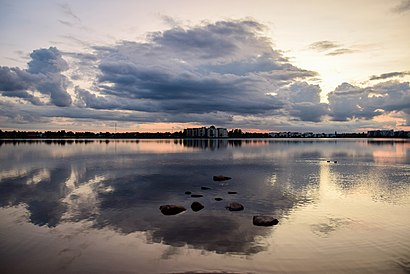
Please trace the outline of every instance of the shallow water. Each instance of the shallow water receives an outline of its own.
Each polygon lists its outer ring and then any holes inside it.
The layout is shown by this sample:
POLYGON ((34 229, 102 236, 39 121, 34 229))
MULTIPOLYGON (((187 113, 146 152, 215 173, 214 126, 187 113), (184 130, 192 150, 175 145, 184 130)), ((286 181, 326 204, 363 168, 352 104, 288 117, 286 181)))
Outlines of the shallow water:
POLYGON ((340 139, 260 139, 256 140, 128 140, 27 141, 0 142, 0 263, 3 273, 187 273, 191 272, 270 273, 410 273, 410 140, 340 139), (271 215, 279 220, 279 224, 272 227, 257 227, 252 224, 252 216, 259 214, 271 215), (185 206, 188 210, 180 215, 163 216, 158 207, 164 204, 177 204, 185 206), (244 205, 245 211, 231 212, 224 208, 232 200, 244 205), (189 208, 193 201, 200 201, 206 207, 197 213, 189 208), (233 177, 229 181, 215 182, 211 179, 215 174, 233 177), (204 195, 200 198, 191 198, 185 191, 204 195), (202 191, 202 186, 211 187, 202 191), (233 190, 238 194, 227 194, 233 190))

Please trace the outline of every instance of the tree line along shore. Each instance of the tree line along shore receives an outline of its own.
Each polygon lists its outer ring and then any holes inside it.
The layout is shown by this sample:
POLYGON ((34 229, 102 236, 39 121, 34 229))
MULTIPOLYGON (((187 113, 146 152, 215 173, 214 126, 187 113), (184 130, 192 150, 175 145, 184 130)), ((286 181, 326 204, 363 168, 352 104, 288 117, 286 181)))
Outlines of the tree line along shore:
MULTIPOLYGON (((196 138, 186 136, 183 131, 172 132, 158 132, 154 133, 146 132, 118 132, 114 133, 110 132, 77 132, 61 130, 57 131, 6 131, 0 130, 0 139, 169 139, 192 138, 196 138)), ((373 138, 410 138, 410 132, 406 131, 373 131, 357 133, 334 133, 330 134, 324 133, 314 133, 284 132, 266 133, 244 132, 240 129, 233 129, 228 132, 227 138, 373 138)))

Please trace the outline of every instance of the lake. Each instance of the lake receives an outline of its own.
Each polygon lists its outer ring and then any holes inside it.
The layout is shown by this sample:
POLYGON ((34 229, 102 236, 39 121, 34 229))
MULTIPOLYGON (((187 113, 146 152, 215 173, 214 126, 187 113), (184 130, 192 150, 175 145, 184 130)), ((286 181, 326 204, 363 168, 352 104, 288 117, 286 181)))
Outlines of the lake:
POLYGON ((410 273, 410 140, 364 139, 246 139, 242 140, 54 140, 0 141, 0 263, 2 273, 410 273), (267 227, 254 226, 251 217, 262 214, 278 218, 279 224, 267 227), (177 204, 187 208, 186 212, 171 216, 164 216, 158 208, 166 204, 177 204), (245 206, 243 211, 229 211, 224 207, 233 200, 245 206), (205 208, 195 213, 190 207, 193 201, 201 202, 205 208), (233 178, 227 181, 213 181, 214 175, 225 175, 233 178), (195 199, 184 192, 204 195, 195 199))

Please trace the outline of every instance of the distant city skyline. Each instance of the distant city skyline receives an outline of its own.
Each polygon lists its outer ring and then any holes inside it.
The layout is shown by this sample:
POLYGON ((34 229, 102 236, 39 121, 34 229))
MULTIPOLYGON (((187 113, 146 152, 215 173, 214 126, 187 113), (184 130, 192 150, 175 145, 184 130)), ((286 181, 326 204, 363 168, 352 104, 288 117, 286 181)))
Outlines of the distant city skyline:
POLYGON ((238 128, 252 132, 290 131, 295 132, 364 132, 381 129, 410 130, 410 56, 409 52, 410 0, 306 1, 209 1, 203 4, 190 1, 110 1, 4 0, 0 13, 0 130, 46 130, 131 132, 171 132, 211 125, 231 129, 238 128))

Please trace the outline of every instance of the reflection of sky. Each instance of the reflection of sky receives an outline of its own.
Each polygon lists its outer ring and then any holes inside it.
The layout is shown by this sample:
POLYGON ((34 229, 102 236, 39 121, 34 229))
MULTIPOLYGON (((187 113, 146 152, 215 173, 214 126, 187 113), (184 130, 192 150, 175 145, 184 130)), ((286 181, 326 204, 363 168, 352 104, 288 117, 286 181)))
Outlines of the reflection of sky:
MULTIPOLYGON (((224 140, 220 143, 206 140, 181 141, 163 140, 116 141, 62 144, 32 143, 3 143, 0 152, 0 206, 4 208, 20 205, 25 206, 29 214, 28 221, 36 226, 60 227, 68 223, 89 222, 94 229, 115 231, 121 235, 145 232, 146 241, 151 244, 161 243, 173 247, 188 247, 218 253, 257 254, 268 249, 266 242, 297 212, 324 205, 332 212, 315 220, 308 230, 318 237, 327 238, 348 227, 355 221, 348 214, 357 214, 357 207, 347 206, 345 214, 333 214, 340 209, 333 206, 347 197, 355 197, 367 202, 360 209, 361 215, 372 214, 374 207, 369 205, 370 201, 401 206, 409 203, 410 185, 408 180, 410 173, 408 154, 409 142, 374 143, 361 140, 291 141, 287 140, 270 140, 240 141, 224 140), (205 209, 196 213, 191 211, 175 216, 163 216, 158 209, 161 204, 181 204, 188 208, 195 199, 205 204, 205 209), (271 214, 280 220, 279 225, 271 229, 260 229, 252 225, 252 216, 257 214, 271 214), (245 206, 244 212, 228 212, 223 207, 230 201, 238 201, 245 206), (212 176, 220 174, 234 177, 229 182, 212 182, 212 176), (203 198, 193 199, 186 195, 185 191, 203 194, 203 198), (223 202, 214 201, 214 197, 223 197, 223 202), (211 190, 201 190, 201 186, 210 186, 211 190), (238 191, 237 195, 229 195, 227 191, 238 191)), ((311 212, 306 215, 313 217, 311 212)))

